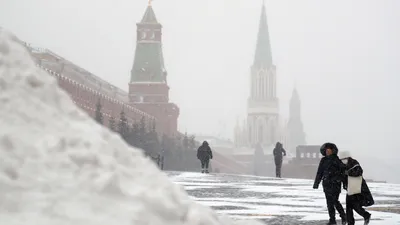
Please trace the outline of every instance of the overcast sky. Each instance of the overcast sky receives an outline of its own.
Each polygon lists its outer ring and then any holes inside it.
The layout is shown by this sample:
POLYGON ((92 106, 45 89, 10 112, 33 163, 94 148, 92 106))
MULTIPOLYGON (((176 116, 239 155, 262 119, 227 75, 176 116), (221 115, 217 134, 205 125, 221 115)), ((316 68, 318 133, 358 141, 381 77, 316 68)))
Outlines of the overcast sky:
MULTIPOLYGON (((303 121, 309 144, 320 144, 326 141, 336 142, 341 149, 370 154, 377 152, 382 155, 380 160, 398 157, 398 144, 400 121, 399 90, 400 80, 400 1, 396 0, 267 0, 266 5, 272 45, 274 63, 277 67, 278 93, 280 100, 282 119, 286 121, 288 114, 288 103, 295 80, 301 97, 303 121)), ((249 86, 250 68, 254 53, 262 0, 154 0, 153 6, 159 21, 163 24, 164 55, 171 88, 171 100, 181 107, 179 123, 180 130, 192 133, 219 135, 232 138, 236 117, 245 115, 249 86)), ((147 0, 0 0, 0 25, 16 34, 23 40, 51 50, 127 91, 133 61, 136 37, 136 24, 141 18, 147 6, 147 0)))

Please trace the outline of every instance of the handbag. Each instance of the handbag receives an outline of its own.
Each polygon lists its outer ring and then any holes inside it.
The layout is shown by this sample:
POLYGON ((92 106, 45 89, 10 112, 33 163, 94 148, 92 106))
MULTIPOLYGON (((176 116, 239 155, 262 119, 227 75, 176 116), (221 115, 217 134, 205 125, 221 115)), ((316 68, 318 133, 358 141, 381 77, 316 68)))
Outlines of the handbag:
POLYGON ((362 176, 354 177, 348 176, 348 180, 347 195, 352 196, 350 195, 360 194, 361 192, 361 190, 363 178, 362 176))

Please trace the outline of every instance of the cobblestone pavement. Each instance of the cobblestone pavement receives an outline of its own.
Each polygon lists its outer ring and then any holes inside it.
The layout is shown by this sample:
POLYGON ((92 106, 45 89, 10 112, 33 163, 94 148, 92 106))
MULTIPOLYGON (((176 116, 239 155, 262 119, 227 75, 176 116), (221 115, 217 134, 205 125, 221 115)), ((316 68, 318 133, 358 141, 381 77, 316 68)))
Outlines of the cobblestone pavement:
MULTIPOLYGON (((280 224, 317 225, 325 224, 328 216, 326 209, 325 200, 323 193, 321 189, 317 190, 312 190, 312 181, 308 180, 292 179, 281 179, 262 177, 219 174, 214 174, 208 175, 196 173, 167 172, 171 179, 176 183, 183 185, 188 194, 200 203, 211 207, 219 213, 227 214, 238 219, 246 219, 250 218, 259 219, 270 225, 280 224)), ((400 224, 400 214, 390 213, 383 208, 399 208, 400 204, 400 185, 380 184, 369 184, 376 201, 374 208, 379 209, 379 211, 370 211, 373 215, 371 224, 400 224)), ((343 192, 340 199, 344 206, 345 200, 345 195, 343 192)), ((358 224, 363 224, 361 217, 356 217, 358 224)))

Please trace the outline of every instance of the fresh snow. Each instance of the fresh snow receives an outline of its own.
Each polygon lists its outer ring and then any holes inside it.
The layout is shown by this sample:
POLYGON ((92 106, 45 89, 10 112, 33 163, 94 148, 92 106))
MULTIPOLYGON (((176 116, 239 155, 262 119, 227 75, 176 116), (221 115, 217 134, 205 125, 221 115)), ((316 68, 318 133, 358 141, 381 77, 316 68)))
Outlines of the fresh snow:
MULTIPOLYGON (((308 220, 312 224, 316 224, 327 221, 328 216, 325 197, 321 187, 317 190, 312 189, 313 184, 313 180, 297 179, 282 179, 263 177, 239 175, 219 174, 214 174, 208 175, 188 172, 182 173, 170 172, 169 176, 175 183, 183 185, 187 191, 191 194, 193 199, 207 206, 215 207, 218 213, 237 218, 256 218, 265 220, 269 224, 306 224, 308 220), (271 222, 275 218, 284 217, 276 222, 271 222)), ((372 208, 388 208, 396 209, 400 208, 400 185, 368 182, 368 184, 376 202, 377 203, 368 210, 372 213, 372 219, 371 224, 378 225, 385 225, 400 224, 400 214, 376 211, 372 208)), ((340 196, 340 202, 345 206, 345 190, 340 196)), ((362 221, 361 217, 355 212, 356 224, 362 221)))
MULTIPOLYGON (((35 65, 26 49, 16 37, 0 28, 0 188, 0 225, 102 225, 138 225, 142 224, 151 225, 224 225, 237 223, 225 217, 220 217, 208 207, 195 203, 179 185, 173 184, 165 174, 159 171, 157 167, 137 149, 129 147, 118 135, 99 125, 75 105, 66 93, 58 87, 56 79, 47 74, 35 65)), ((260 224, 259 222, 241 221, 250 224, 260 224)))

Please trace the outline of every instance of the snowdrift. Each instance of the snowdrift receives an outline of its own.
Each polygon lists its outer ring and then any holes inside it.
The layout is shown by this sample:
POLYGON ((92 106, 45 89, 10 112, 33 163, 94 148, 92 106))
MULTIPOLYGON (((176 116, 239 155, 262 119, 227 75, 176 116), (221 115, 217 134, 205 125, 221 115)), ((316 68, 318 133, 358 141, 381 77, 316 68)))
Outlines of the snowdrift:
MULTIPOLYGON (((227 218, 218 217, 211 209, 200 205, 191 200, 181 187, 175 184, 138 150, 130 147, 117 135, 102 127, 74 105, 68 95, 58 87, 57 81, 35 65, 28 52, 16 37, 0 28, 0 207, 0 224, 9 225, 17 224, 32 225, 59 225, 63 224, 84 225, 138 225, 142 224, 155 225, 224 225, 236 223, 227 218)), ((240 222, 250 224, 262 224, 258 222, 240 222)))

